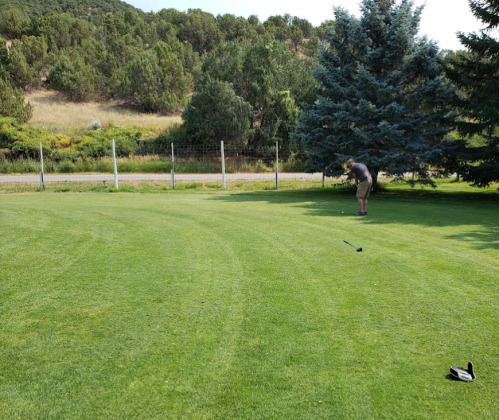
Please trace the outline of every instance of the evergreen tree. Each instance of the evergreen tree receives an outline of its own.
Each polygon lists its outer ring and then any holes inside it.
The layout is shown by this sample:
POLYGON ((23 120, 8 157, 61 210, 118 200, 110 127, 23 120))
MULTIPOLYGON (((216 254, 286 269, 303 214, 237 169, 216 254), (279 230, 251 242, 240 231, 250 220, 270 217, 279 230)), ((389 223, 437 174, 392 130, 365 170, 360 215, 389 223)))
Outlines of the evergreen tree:
POLYGON ((290 27, 290 38, 295 51, 298 51, 300 46, 302 45, 304 38, 303 32, 299 26, 294 25, 290 27))
POLYGON ((315 103, 304 106, 295 138, 302 143, 308 156, 308 170, 312 172, 323 172, 329 176, 343 175, 345 161, 352 157, 368 166, 376 183, 378 171, 384 171, 396 176, 401 176, 407 171, 418 171, 421 176, 425 177, 428 164, 436 164, 440 161, 443 147, 441 141, 448 131, 443 125, 446 113, 445 104, 451 93, 442 76, 438 60, 438 47, 433 43, 417 37, 422 7, 415 8, 412 1, 404 0, 398 5, 389 0, 362 0, 361 5, 361 17, 357 19, 342 8, 334 8, 336 22, 326 30, 327 43, 322 46, 319 56, 319 64, 314 74, 318 84, 317 94, 318 98, 315 103))
POLYGON ((301 47, 301 52, 307 56, 310 57, 315 57, 319 51, 319 40, 317 36, 313 35, 311 38, 304 42, 302 46, 301 47))
POLYGON ((9 64, 9 69, 11 76, 11 82, 14 87, 27 91, 35 84, 37 80, 35 71, 28 63, 23 51, 21 42, 17 40, 14 40, 10 49, 9 64))
POLYGON ((159 42, 153 47, 161 70, 161 100, 163 109, 174 109, 186 105, 189 93, 191 89, 192 81, 191 75, 187 74, 184 69, 181 60, 176 54, 171 46, 163 42, 159 42))
POLYGON ((94 38, 89 38, 82 41, 81 45, 73 49, 72 55, 82 58, 84 62, 94 70, 94 85, 96 86, 96 90, 100 92, 105 92, 110 82, 110 76, 112 75, 112 71, 116 66, 116 64, 113 56, 107 52, 105 46, 94 38))
POLYGON ((43 17, 40 21, 38 26, 38 30, 42 36, 44 36, 47 41, 49 52, 52 51, 56 52, 62 49, 71 47, 72 38, 71 31, 72 25, 75 20, 70 14, 64 13, 66 14, 50 14, 43 17))
POLYGON ((183 134, 184 140, 192 144, 217 145, 222 141, 229 145, 244 145, 250 133, 250 117, 253 109, 244 99, 236 95, 230 83, 208 78, 200 87, 187 106, 182 115, 184 121, 183 128, 183 134))
POLYGON ((126 67, 125 72, 126 76, 120 86, 119 91, 120 95, 125 99, 130 99, 140 108, 146 112, 158 111, 160 109, 161 85, 161 71, 156 56, 152 50, 148 50, 141 53, 126 67))
MULTIPOLYGON (((245 90, 246 82, 243 75, 243 64, 246 44, 239 41, 231 41, 220 45, 203 59, 202 68, 201 67, 202 74, 213 80, 219 80, 231 83, 236 94, 246 99, 245 90)), ((196 86, 196 90, 202 85, 205 79, 202 78, 196 86)))
POLYGON ((257 38, 256 31, 252 27, 247 20, 241 17, 237 17, 232 14, 226 14, 222 15, 218 15, 216 18, 217 24, 222 34, 225 41, 229 41, 247 39, 253 39, 257 38))
POLYGON ((47 45, 43 37, 27 36, 23 36, 21 40, 21 47, 27 62, 32 68, 33 72, 33 76, 39 81, 41 74, 46 70, 45 66, 47 65, 47 45))
POLYGON ((81 102, 89 99, 95 94, 95 73, 94 69, 87 65, 81 57, 72 60, 64 55, 50 71, 47 80, 51 88, 64 93, 70 101, 81 102))
POLYGON ((125 69, 121 83, 118 89, 119 94, 125 99, 131 99, 138 107, 147 112, 163 111, 180 107, 187 103, 187 97, 192 80, 190 75, 185 74, 180 60, 174 53, 169 45, 161 41, 152 49, 144 51, 138 54, 125 69))
POLYGON ((20 89, 16 89, 11 87, 10 83, 1 77, 0 78, 0 116, 16 118, 20 123, 25 123, 32 117, 33 111, 33 107, 29 102, 25 102, 24 92, 20 89))
POLYGON ((180 25, 179 33, 180 41, 192 43, 194 50, 201 54, 212 50, 221 42, 223 37, 222 33, 218 27, 214 16, 209 13, 204 12, 200 9, 189 9, 187 14, 188 18, 186 22, 180 25))
POLYGON ((30 24, 30 21, 26 14, 21 11, 17 9, 13 8, 14 9, 4 9, 0 11, 0 33, 4 35, 9 38, 20 38, 24 34, 28 32, 30 24))
POLYGON ((474 144, 467 147, 465 142, 461 141, 456 142, 458 149, 454 156, 449 156, 449 163, 454 163, 454 167, 448 168, 458 171, 465 181, 471 181, 474 185, 484 187, 495 181, 499 181, 499 82, 498 78, 499 70, 499 41, 490 34, 490 30, 495 29, 499 26, 499 0, 471 0, 470 4, 473 14, 484 23, 484 29, 479 33, 459 34, 460 41, 467 48, 468 52, 460 52, 450 57, 446 62, 446 71, 448 76, 460 91, 454 103, 459 111, 460 117, 457 123, 459 134, 471 138, 477 135, 482 137, 482 142, 478 145, 474 144))
POLYGON ((0 79, 8 80, 10 76, 9 69, 9 65, 10 61, 9 58, 9 53, 6 40, 0 36, 0 79))

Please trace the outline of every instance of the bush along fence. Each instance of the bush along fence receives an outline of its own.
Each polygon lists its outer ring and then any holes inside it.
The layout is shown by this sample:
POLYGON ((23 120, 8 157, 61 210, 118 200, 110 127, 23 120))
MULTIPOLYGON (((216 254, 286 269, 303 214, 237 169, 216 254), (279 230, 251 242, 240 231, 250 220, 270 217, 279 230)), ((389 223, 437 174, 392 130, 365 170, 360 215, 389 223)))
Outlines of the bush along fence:
POLYGON ((112 143, 112 158, 104 158, 94 161, 81 160, 58 162, 49 159, 44 161, 42 145, 40 143, 39 162, 34 159, 18 162, 9 162, 0 158, 0 172, 6 175, 0 176, 0 183, 17 182, 33 183, 39 181, 41 191, 47 182, 66 182, 70 181, 89 182, 102 182, 104 186, 111 186, 113 182, 115 188, 119 190, 119 181, 166 181, 174 190, 176 181, 215 181, 221 184, 223 189, 227 188, 226 180, 254 180, 271 181, 278 190, 280 179, 321 179, 324 187, 324 177, 320 174, 304 174, 305 166, 303 155, 298 152, 288 150, 277 142, 271 147, 228 146, 221 142, 220 147, 206 146, 191 146, 170 144, 167 151, 161 156, 134 156, 126 158, 117 158, 117 146, 113 138, 112 143), (4 165, 13 165, 10 169, 4 165))

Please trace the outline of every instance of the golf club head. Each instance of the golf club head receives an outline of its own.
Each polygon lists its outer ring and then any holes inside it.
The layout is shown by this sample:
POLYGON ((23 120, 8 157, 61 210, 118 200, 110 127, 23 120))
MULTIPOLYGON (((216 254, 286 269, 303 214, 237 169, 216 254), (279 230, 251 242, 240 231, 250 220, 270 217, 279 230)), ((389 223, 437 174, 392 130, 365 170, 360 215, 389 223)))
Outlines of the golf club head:
POLYGON ((451 375, 455 378, 466 382, 471 382, 475 380, 476 378, 472 362, 468 362, 468 368, 452 366, 450 370, 451 375))
POLYGON ((344 243, 348 244, 348 245, 353 247, 357 249, 356 250, 358 252, 362 252, 362 248, 357 248, 354 245, 349 242, 345 240, 343 240, 344 243))

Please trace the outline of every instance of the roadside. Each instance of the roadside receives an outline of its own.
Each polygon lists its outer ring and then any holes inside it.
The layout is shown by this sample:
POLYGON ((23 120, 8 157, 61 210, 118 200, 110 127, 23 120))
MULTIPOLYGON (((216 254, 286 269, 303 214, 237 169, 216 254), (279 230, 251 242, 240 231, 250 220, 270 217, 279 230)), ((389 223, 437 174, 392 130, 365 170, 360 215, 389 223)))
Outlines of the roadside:
MULTIPOLYGON (((44 175, 44 182, 84 182, 113 181, 115 177, 111 174, 82 174, 78 175, 68 174, 60 174, 56 175, 44 175)), ((117 177, 121 181, 167 181, 171 180, 171 174, 124 174, 117 177)), ((247 173, 225 174, 225 180, 271 180, 275 179, 275 173, 271 172, 267 173, 247 173)), ((222 174, 175 174, 175 180, 182 181, 222 180, 222 174)), ((2 175, 0 178, 0 183, 27 183, 40 181, 40 175, 2 175)), ((322 179, 322 173, 309 174, 308 173, 278 173, 279 179, 322 179)))

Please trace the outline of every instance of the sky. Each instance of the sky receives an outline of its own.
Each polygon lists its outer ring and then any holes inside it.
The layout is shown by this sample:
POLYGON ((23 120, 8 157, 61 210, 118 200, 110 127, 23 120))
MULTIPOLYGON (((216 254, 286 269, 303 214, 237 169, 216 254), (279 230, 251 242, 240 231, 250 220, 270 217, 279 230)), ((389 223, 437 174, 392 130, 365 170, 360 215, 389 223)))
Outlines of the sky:
MULTIPOLYGON (((184 12, 190 9, 200 9, 215 16, 219 14, 232 14, 246 18, 252 15, 256 15, 262 23, 270 16, 287 14, 307 20, 315 26, 319 26, 323 22, 334 18, 333 7, 340 6, 348 10, 354 15, 359 16, 359 0, 310 0, 290 2, 289 0, 199 0, 124 0, 125 2, 146 12, 157 12, 162 9, 172 8, 184 12)), ((482 28, 482 24, 472 15, 468 5, 468 0, 414 0, 416 6, 426 4, 422 17, 419 35, 425 35, 430 39, 436 41, 441 49, 459 50, 463 48, 456 36, 456 32, 460 31, 466 33, 477 32, 482 28)))

